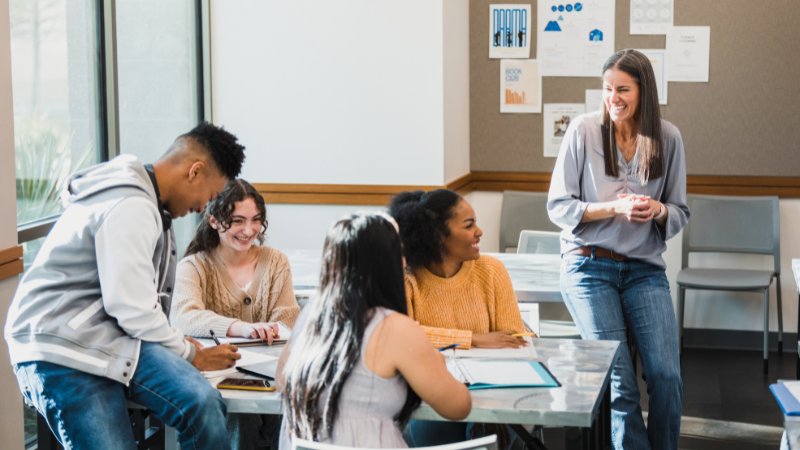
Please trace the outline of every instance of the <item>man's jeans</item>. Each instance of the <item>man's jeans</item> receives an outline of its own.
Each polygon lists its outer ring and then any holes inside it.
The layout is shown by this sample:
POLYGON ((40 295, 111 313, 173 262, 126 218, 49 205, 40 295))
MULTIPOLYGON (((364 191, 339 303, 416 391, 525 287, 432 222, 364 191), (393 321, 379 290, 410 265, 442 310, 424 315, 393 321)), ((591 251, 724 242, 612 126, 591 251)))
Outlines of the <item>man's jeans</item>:
POLYGON ((621 342, 620 352, 611 374, 612 438, 614 449, 643 449, 672 450, 678 448, 683 393, 680 369, 677 323, 664 269, 644 262, 632 260, 622 262, 590 256, 567 254, 562 257, 561 288, 564 300, 584 339, 616 340, 621 342), (638 388, 633 365, 627 343, 628 330, 635 340, 641 359, 649 397, 648 427, 645 431, 638 388))
POLYGON ((192 365, 170 350, 158 344, 142 342, 139 362, 129 388, 118 382, 102 377, 92 375, 56 364, 40 361, 22 363, 15 367, 18 382, 27 401, 36 407, 65 449, 135 449, 136 445, 127 410, 127 399, 147 408, 160 420, 178 431, 180 444, 183 449, 229 449, 230 445, 226 429, 225 406, 220 395, 192 365))

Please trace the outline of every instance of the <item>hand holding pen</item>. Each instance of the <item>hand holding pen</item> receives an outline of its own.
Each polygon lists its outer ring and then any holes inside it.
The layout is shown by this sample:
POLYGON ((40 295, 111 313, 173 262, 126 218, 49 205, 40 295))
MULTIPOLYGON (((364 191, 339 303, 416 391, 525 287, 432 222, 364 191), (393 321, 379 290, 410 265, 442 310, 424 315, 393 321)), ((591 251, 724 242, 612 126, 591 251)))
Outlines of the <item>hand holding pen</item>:
POLYGON ((190 362, 200 371, 226 369, 234 366, 236 362, 242 356, 237 352, 237 347, 230 344, 222 344, 212 333, 212 337, 217 345, 210 347, 205 347, 194 338, 187 336, 185 339, 195 346, 195 354, 194 359, 190 362))

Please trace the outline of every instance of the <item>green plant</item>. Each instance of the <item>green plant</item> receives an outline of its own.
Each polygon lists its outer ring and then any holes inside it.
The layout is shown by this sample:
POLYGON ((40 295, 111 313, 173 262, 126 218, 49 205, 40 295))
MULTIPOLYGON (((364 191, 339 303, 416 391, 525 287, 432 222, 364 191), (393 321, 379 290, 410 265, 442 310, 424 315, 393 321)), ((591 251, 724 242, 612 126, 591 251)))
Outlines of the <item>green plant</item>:
POLYGON ((90 147, 81 152, 70 149, 71 138, 43 120, 39 119, 30 121, 15 127, 15 160, 17 179, 17 223, 21 224, 57 214, 62 210, 58 195, 71 174, 75 171, 86 166, 94 149, 90 147))

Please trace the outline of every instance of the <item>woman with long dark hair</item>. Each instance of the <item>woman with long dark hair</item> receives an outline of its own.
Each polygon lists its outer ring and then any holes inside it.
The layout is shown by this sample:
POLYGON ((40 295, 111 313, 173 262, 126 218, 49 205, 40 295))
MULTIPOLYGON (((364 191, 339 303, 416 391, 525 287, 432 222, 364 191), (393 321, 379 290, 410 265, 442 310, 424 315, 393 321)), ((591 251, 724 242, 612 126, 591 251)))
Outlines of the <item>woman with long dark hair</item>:
POLYGON ((400 239, 393 219, 381 214, 353 214, 337 222, 328 233, 324 245, 319 294, 303 311, 291 339, 281 356, 278 372, 284 407, 280 449, 290 449, 293 437, 352 447, 406 447, 401 430, 422 398, 444 418, 463 419, 471 410, 471 398, 465 386, 452 377, 446 369, 443 357, 429 343, 419 325, 406 316, 406 307, 400 239))
POLYGON ((288 327, 292 326, 300 310, 294 295, 288 258, 276 249, 262 245, 267 227, 266 207, 262 197, 251 184, 241 179, 230 181, 219 196, 210 202, 183 259, 178 263, 170 320, 187 335, 207 337, 212 329, 217 336, 260 338, 271 343, 279 334, 278 322, 282 322, 288 327))
POLYGON ((584 339, 619 340, 625 350, 628 336, 632 336, 639 351, 649 396, 648 425, 644 425, 633 361, 629 352, 621 351, 612 371, 612 438, 615 449, 678 449, 682 408, 682 385, 679 361, 678 330, 662 256, 668 239, 676 235, 687 223, 685 155, 681 135, 674 125, 661 119, 654 73, 648 58, 636 50, 622 50, 611 56, 603 67, 603 110, 581 116, 570 124, 555 165, 549 193, 548 210, 551 220, 562 228, 561 237, 562 262, 561 287, 563 298, 584 339))

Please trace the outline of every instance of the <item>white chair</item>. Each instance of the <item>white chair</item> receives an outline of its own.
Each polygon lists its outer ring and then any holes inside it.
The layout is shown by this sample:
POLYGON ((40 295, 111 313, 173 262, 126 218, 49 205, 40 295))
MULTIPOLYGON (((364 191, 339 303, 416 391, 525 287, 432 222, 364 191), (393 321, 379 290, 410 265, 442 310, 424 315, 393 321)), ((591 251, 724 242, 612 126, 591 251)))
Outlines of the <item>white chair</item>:
POLYGON ((691 195, 688 200, 691 216, 683 234, 682 257, 682 268, 677 277, 678 291, 678 318, 682 349, 683 339, 685 289, 735 291, 747 291, 761 293, 763 302, 763 356, 764 372, 768 372, 769 292, 773 277, 776 281, 778 329, 778 352, 782 352, 783 329, 780 276, 780 215, 778 198, 773 196, 758 197, 711 196, 691 195), (756 270, 689 267, 689 253, 736 253, 770 255, 772 260, 772 270, 756 270))
MULTIPOLYGON (((491 435, 484 437, 456 443, 435 446, 421 447, 417 447, 418 449, 431 450, 497 450, 497 435, 491 435)), ((320 443, 299 439, 294 439, 292 448, 295 450, 339 450, 354 449, 358 447, 343 446, 324 443, 320 443)))
POLYGON ((559 231, 558 227, 550 221, 546 207, 547 201, 547 192, 504 191, 501 209, 499 244, 499 252, 505 252, 515 246, 522 229, 531 229, 547 231, 559 231))
MULTIPOLYGON (((563 303, 539 303, 539 314, 540 336, 546 338, 581 339, 580 333, 575 325, 569 312, 563 303)), ((550 254, 560 254, 560 233, 555 231, 521 230, 517 247, 517 253, 550 254)))

